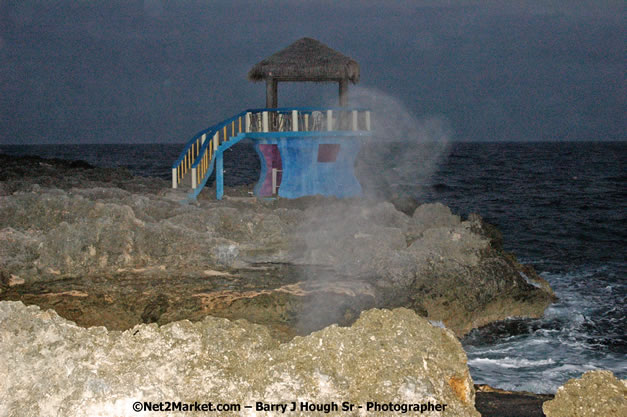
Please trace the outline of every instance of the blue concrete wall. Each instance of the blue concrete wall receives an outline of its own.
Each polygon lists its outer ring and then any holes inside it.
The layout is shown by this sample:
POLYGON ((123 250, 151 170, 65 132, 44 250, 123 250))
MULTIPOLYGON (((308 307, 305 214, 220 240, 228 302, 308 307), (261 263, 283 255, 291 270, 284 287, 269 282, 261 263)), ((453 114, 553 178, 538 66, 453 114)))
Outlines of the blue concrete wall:
POLYGON ((333 136, 315 137, 309 136, 307 137, 270 138, 256 141, 255 148, 260 156, 262 168, 259 182, 255 188, 255 194, 260 195, 264 183, 271 172, 265 163, 265 158, 259 147, 260 144, 277 144, 280 153, 283 171, 278 196, 286 198, 296 198, 309 195, 318 195, 342 197, 358 196, 362 194, 362 188, 354 173, 355 160, 360 147, 360 138, 348 136, 333 136), (339 144, 340 148, 335 162, 318 162, 318 152, 320 144, 339 144))

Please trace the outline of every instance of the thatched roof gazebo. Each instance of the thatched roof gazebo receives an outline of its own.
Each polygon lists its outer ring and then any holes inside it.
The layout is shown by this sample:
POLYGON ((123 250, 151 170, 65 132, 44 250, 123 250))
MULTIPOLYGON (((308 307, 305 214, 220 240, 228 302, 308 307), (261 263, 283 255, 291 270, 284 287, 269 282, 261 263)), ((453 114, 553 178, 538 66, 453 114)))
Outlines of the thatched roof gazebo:
POLYGON ((360 72, 359 65, 356 61, 311 38, 303 38, 256 64, 248 73, 249 80, 256 82, 266 80, 266 108, 278 108, 278 82, 339 82, 339 98, 340 106, 347 106, 348 102, 347 94, 349 80, 355 85, 359 80, 360 72))

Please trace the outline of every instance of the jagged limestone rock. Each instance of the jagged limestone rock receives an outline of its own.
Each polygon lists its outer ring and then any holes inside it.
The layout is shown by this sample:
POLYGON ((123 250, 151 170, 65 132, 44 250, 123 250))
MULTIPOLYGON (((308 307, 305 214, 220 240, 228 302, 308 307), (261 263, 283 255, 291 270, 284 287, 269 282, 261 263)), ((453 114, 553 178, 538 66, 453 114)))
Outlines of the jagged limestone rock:
POLYGON ((543 410, 547 417, 623 417, 627 415, 627 380, 618 380, 611 371, 590 371, 585 373, 579 378, 574 378, 566 382, 563 386, 559 388, 553 400, 548 401, 543 404, 543 410))
MULTIPOLYGON (((366 409, 368 402, 403 404, 447 404, 441 411, 410 412, 404 415, 480 417, 474 406, 474 390, 461 345, 450 331, 432 326, 424 319, 407 309, 365 311, 352 327, 342 328, 334 325, 304 337, 296 337, 290 342, 279 344, 264 327, 247 322, 208 317, 199 322, 179 321, 159 327, 155 324, 139 325, 124 332, 108 331, 103 327, 82 328, 60 317, 53 310, 43 311, 35 306, 25 306, 20 302, 2 301, 0 305, 0 417, 55 416, 121 416, 136 415, 132 408, 135 401, 163 402, 168 401, 227 403, 252 406, 254 408, 219 415, 258 416, 281 414, 256 411, 257 402, 291 405, 292 401, 322 404, 350 402, 356 405, 353 413, 330 413, 334 415, 377 416, 382 412, 366 409)), ((326 414, 296 409, 292 416, 313 416, 326 414)), ((207 412, 187 412, 166 415, 201 416, 207 412)))
POLYGON ((1 159, 0 181, 6 191, 0 198, 0 299, 18 300, 54 308, 59 314, 84 326, 103 325, 110 329, 125 329, 146 321, 161 324, 182 319, 199 320, 206 315, 247 319, 272 326, 287 337, 316 330, 335 322, 347 326, 365 309, 407 307, 447 326, 459 336, 478 326, 513 316, 538 317, 555 298, 546 282, 502 250, 500 233, 474 215, 463 221, 440 203, 420 205, 409 215, 396 209, 392 203, 374 200, 310 197, 293 200, 265 201, 247 198, 218 201, 203 197, 195 204, 182 205, 170 196, 166 181, 129 176, 127 171, 96 168, 80 163, 38 160, 1 159), (162 294, 168 299, 154 309, 154 300, 162 294), (308 321, 310 310, 327 312, 308 321))

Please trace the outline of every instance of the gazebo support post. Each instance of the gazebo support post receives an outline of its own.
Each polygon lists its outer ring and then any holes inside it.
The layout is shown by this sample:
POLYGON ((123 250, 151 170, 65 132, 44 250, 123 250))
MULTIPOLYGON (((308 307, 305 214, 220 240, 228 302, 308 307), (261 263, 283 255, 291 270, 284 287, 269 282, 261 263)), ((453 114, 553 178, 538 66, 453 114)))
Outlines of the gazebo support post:
MULTIPOLYGON (((271 77, 266 80, 266 108, 278 108, 278 81, 274 78, 271 77)), ((270 126, 272 126, 271 130, 274 130, 276 126, 277 116, 273 111, 269 115, 269 120, 270 126)))
POLYGON ((274 78, 266 78, 266 108, 277 108, 278 104, 278 95, 277 80, 274 78))
POLYGON ((339 106, 344 107, 348 106, 348 79, 343 79, 339 81, 339 106))

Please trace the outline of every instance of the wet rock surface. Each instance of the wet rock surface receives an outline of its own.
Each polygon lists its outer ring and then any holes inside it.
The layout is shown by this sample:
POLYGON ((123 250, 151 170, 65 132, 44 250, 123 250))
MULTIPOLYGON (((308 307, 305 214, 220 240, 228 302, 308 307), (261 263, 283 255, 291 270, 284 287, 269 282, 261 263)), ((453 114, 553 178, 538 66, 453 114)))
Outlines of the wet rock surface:
POLYGON ((269 326, 273 334, 283 341, 333 324, 350 325, 363 310, 378 307, 407 307, 431 320, 442 322, 460 337, 473 328, 512 316, 538 317, 555 297, 545 281, 502 249, 499 232, 474 214, 464 221, 440 204, 419 204, 409 216, 388 202, 364 199, 338 200, 318 197, 267 201, 247 198, 244 190, 226 190, 236 197, 216 202, 208 191, 195 204, 180 204, 185 194, 169 189, 167 182, 154 178, 135 177, 123 170, 94 168, 84 163, 26 158, 4 158, 0 179, 0 300, 18 300, 56 310, 60 315, 84 326, 105 325, 108 329, 125 330, 141 322, 162 324, 184 319, 199 320, 208 315, 236 319, 242 318, 269 326))
POLYGON ((487 385, 475 385, 476 396, 475 407, 480 413, 482 417, 546 417, 542 410, 542 404, 547 401, 553 399, 554 396, 549 394, 537 394, 526 392, 515 392, 495 389, 487 385))
POLYGON ((621 417, 627 415, 627 380, 618 380, 611 371, 588 371, 579 378, 571 379, 558 389, 554 399, 543 404, 543 410, 547 417, 594 417, 598 416, 615 417, 621 417))
MULTIPOLYGON (((349 401, 356 407, 351 415, 376 416, 382 413, 366 408, 368 402, 404 404, 447 404, 441 411, 409 412, 405 415, 480 417, 474 407, 475 393, 461 345, 451 331, 435 327, 409 309, 367 311, 350 327, 332 326, 282 344, 272 337, 265 326, 211 317, 194 323, 184 320, 162 326, 142 324, 123 332, 109 331, 103 327, 82 328, 58 316, 53 310, 44 311, 22 303, 2 301, 0 305, 0 397, 4 416, 124 416, 134 414, 133 403, 137 401, 157 402, 161 401, 206 402, 216 404, 239 404, 243 409, 219 415, 278 415, 254 411, 258 402, 292 405, 291 401, 325 404, 349 401)), ((325 415, 321 412, 297 410, 289 415, 300 416, 325 415)), ((173 413, 167 415, 207 415, 203 412, 173 413)))

